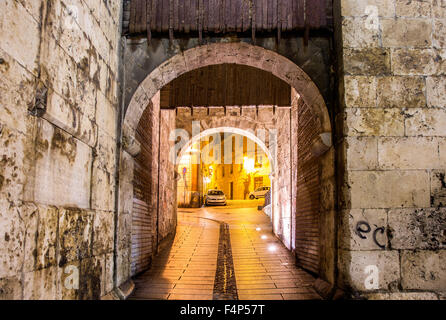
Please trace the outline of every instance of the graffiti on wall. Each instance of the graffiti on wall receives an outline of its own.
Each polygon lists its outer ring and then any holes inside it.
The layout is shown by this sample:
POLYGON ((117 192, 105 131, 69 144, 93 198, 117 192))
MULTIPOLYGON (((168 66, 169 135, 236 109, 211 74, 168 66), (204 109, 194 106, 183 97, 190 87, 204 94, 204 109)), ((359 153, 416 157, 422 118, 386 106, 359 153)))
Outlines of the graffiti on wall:
POLYGON ((373 230, 373 233, 371 227, 369 223, 365 221, 359 221, 356 225, 355 231, 358 236, 362 239, 367 239, 367 235, 365 234, 368 234, 372 232, 372 238, 375 244, 380 248, 384 250, 386 246, 380 243, 377 239, 378 232, 379 233, 383 235, 385 231, 385 227, 378 227, 373 230))

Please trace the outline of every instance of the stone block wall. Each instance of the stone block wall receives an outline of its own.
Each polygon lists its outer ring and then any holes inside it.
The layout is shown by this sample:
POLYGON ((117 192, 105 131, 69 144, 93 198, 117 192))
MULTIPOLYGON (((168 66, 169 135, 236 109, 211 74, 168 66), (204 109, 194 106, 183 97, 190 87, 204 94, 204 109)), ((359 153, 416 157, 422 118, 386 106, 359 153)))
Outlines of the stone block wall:
POLYGON ((339 53, 341 110, 337 117, 339 160, 342 174, 340 204, 342 210, 339 228, 339 259, 340 283, 354 292, 377 298, 380 292, 390 292, 386 297, 402 298, 409 297, 405 292, 411 292, 411 298, 436 297, 446 290, 446 250, 445 170, 446 166, 446 49, 445 34, 446 2, 439 0, 414 1, 392 0, 336 0, 337 38, 339 53))
POLYGON ((159 161, 159 182, 158 202, 159 206, 158 225, 158 243, 175 233, 177 224, 177 182, 175 172, 175 163, 171 161, 169 151, 175 146, 175 141, 171 141, 170 138, 171 131, 175 129, 175 124, 176 114, 175 110, 161 110, 160 125, 161 129, 159 139, 160 156, 159 161))
POLYGON ((120 43, 120 24, 121 6, 119 1, 67 0, 31 1, 5 0, 0 2, 0 94, 1 98, 0 115, 0 298, 29 299, 80 299, 97 298, 113 290, 115 184, 116 128, 118 104, 118 55, 120 43))
POLYGON ((288 249, 292 249, 292 230, 291 223, 292 211, 291 200, 292 192, 291 187, 292 183, 291 179, 292 161, 291 163, 292 152, 294 157, 297 156, 296 151, 291 149, 291 108, 277 108, 276 113, 276 122, 277 142, 276 149, 277 155, 275 160, 276 176, 272 181, 273 187, 273 196, 272 200, 274 205, 273 220, 276 227, 276 233, 288 249))

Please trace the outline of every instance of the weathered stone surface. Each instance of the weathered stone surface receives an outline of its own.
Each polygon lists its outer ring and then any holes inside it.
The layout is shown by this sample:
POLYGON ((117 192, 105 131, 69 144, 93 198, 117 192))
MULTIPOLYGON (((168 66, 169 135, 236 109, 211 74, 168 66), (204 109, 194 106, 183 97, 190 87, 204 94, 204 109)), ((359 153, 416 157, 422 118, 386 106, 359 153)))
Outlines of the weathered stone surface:
POLYGON ((131 226, 132 218, 131 214, 124 213, 120 213, 118 217, 118 239, 117 237, 118 243, 118 249, 123 250, 130 247, 131 243, 131 226))
POLYGON ((78 298, 82 300, 91 299, 96 300, 100 298, 101 294, 101 285, 103 284, 102 279, 104 264, 103 266, 104 261, 99 257, 94 257, 81 260, 80 265, 79 283, 78 298))
POLYGON ((91 249, 93 225, 93 212, 73 208, 69 209, 61 210, 59 220, 59 255, 60 253, 58 264, 61 267, 69 263, 90 257, 92 253, 91 249))
POLYGON ((438 300, 438 296, 434 293, 430 292, 393 292, 389 293, 378 293, 368 294, 366 295, 367 299, 372 300, 438 300))
POLYGON ((11 56, 7 54, 4 50, 0 48, 0 58, 4 60, 0 67, 0 89, 2 93, 2 108, 0 108, 0 123, 25 135, 27 131, 27 125, 31 122, 32 118, 28 113, 28 109, 30 105, 34 104, 35 100, 35 87, 36 85, 34 76, 24 68, 11 56))
POLYGON ((443 234, 446 227, 446 209, 437 209, 430 208, 426 209, 390 209, 388 214, 390 233, 391 234, 390 241, 392 249, 421 249, 434 250, 446 248, 446 236, 443 234))
POLYGON ((446 109, 440 108, 418 109, 413 109, 405 110, 405 132, 407 136, 437 136, 446 137, 446 109))
POLYGON ((41 66, 42 70, 42 81, 60 96, 67 100, 74 105, 76 101, 75 100, 77 80, 77 68, 75 62, 57 43, 54 39, 50 38, 48 41, 43 43, 43 53, 46 58, 42 62, 41 66))
POLYGON ((116 139, 112 136, 107 135, 104 131, 100 130, 98 132, 98 142, 96 148, 96 155, 95 160, 97 167, 103 170, 114 174, 116 167, 116 139))
POLYGON ((426 80, 426 85, 427 105, 430 107, 439 107, 443 108, 446 107, 446 77, 428 77, 426 80))
MULTIPOLYGON (((233 107, 229 106, 231 107, 226 107, 228 117, 229 116, 240 116, 240 114, 241 108, 236 106, 237 107, 233 107)), ((195 113, 195 107, 194 109, 194 115, 195 113)))
POLYGON ((379 138, 378 143, 378 155, 379 167, 382 169, 428 169, 442 168, 446 165, 441 161, 439 151, 439 143, 437 138, 427 137, 391 137, 389 138, 379 138))
POLYGON ((368 267, 376 267, 378 282, 376 285, 378 289, 387 290, 396 287, 400 279, 399 260, 399 255, 397 251, 347 251, 341 250, 340 255, 341 255, 340 266, 343 272, 347 277, 344 281, 350 286, 356 290, 363 291, 368 291, 365 285, 367 279, 371 271, 365 269, 368 267))
POLYGON ((345 100, 345 107, 375 107, 377 99, 377 77, 357 76, 344 76, 345 100))
POLYGON ((432 0, 424 1, 423 0, 419 1, 414 1, 396 0, 395 4, 396 12, 396 16, 401 17, 430 17, 431 13, 432 5, 431 7, 432 0))
POLYGON ((432 13, 433 17, 440 18, 445 18, 446 16, 446 3, 443 1, 445 0, 432 0, 432 13))
MULTIPOLYGON (((272 106, 259 106, 258 109, 258 114, 257 119, 259 122, 263 122, 267 123, 271 121, 274 117, 274 107, 272 106)), ((287 109, 281 110, 283 109, 280 109, 275 112, 279 112, 283 111, 279 117, 281 118, 284 117, 288 117, 284 119, 289 119, 289 110, 287 109)))
POLYGON ((42 0, 37 0, 32 2, 23 0, 19 0, 20 4, 24 7, 34 20, 39 21, 40 19, 41 12, 41 8, 42 0))
POLYGON ((0 278, 0 298, 29 299, 92 298, 111 290, 113 261, 111 250, 113 243, 113 214, 108 212, 102 221, 94 220, 95 212, 83 210, 91 206, 90 192, 93 148, 98 152, 96 164, 101 170, 111 172, 115 171, 117 85, 118 63, 119 17, 121 4, 97 1, 54 1, 50 4, 42 1, 7 0, 0 3, 0 28, 2 35, 0 46, 0 93, 2 104, 0 111, 0 212, 0 278), (46 109, 41 120, 27 113, 35 104, 37 75, 49 92, 41 106, 46 109), (62 281, 69 275, 64 272, 68 263, 80 270, 84 282, 79 291, 69 291, 62 281), (69 12, 72 4, 80 12, 76 20, 69 12), (99 252, 109 252, 97 258, 90 256, 99 252), (97 144, 98 126, 101 130, 97 144), (97 96, 104 99, 97 103, 97 96), (96 272, 108 268, 107 272, 96 272))
MULTIPOLYGON (((97 83, 90 78, 89 65, 88 67, 78 68, 77 75, 77 87, 75 101, 77 106, 82 114, 86 116, 91 120, 95 120, 96 116, 97 92, 97 83)), ((84 62, 86 64, 90 62, 84 62)), ((112 81, 109 82, 112 83, 112 81)))
POLYGON ((445 18, 440 20, 434 20, 433 27, 433 47, 438 49, 446 47, 446 22, 445 18))
POLYGON ((376 11, 377 15, 381 17, 387 17, 395 15, 395 9, 394 0, 364 0, 359 2, 354 0, 342 0, 341 3, 341 12, 342 16, 363 16, 368 15, 376 11))
POLYGON ((105 211, 96 211, 93 220, 93 239, 92 246, 93 244, 92 252, 94 256, 98 256, 102 254, 110 253, 113 249, 114 245, 114 213, 105 211))
POLYGON ((88 208, 90 204, 90 187, 92 151, 88 146, 77 140, 63 131, 53 126, 45 120, 40 120, 36 143, 36 156, 34 185, 27 185, 33 195, 33 199, 43 204, 54 205, 71 206, 83 208, 88 208))
POLYGON ((57 297, 57 284, 56 286, 58 276, 57 271, 57 266, 52 266, 52 267, 30 272, 24 274, 24 288, 23 292, 24 294, 23 299, 28 300, 55 300, 57 297))
POLYGON ((97 98, 97 106, 98 104, 96 115, 96 119, 98 126, 110 136, 116 136, 116 121, 117 113, 115 108, 105 97, 102 93, 98 93, 97 98))
POLYGON ((430 203, 430 190, 429 173, 425 171, 351 171, 349 175, 348 183, 350 187, 351 208, 381 208, 404 207, 429 207, 430 203))
POLYGON ((0 29, 2 36, 2 40, 0 47, 13 57, 30 72, 37 73, 37 61, 40 38, 40 30, 38 22, 28 13, 23 5, 13 0, 7 0, 0 3, 0 29), (27 32, 16 32, 20 30, 21 26, 26 26, 27 32), (16 19, 21 16, 20 20, 16 19))
POLYGON ((347 160, 347 168, 351 170, 369 170, 377 168, 378 164, 378 142, 376 137, 347 137, 343 143, 345 149, 347 160))
POLYGON ((4 278, 0 277, 0 299, 3 300, 15 300, 22 299, 23 297, 22 292, 22 288, 20 279, 16 277, 10 277, 4 278))
POLYGON ((123 249, 119 249, 117 252, 117 286, 121 285, 122 284, 128 280, 130 276, 130 248, 125 248, 123 249))
POLYGON ((102 282, 104 283, 104 291, 103 295, 110 293, 113 289, 114 283, 113 275, 114 271, 114 255, 113 253, 109 253, 104 256, 105 261, 104 266, 105 264, 104 274, 104 278, 102 282))
POLYGON ((96 161, 92 169, 91 202, 91 208, 95 210, 113 211, 115 207, 115 179, 114 174, 103 170, 97 167, 96 161))
POLYGON ((397 108, 422 107, 426 106, 425 85, 425 80, 420 77, 383 77, 378 79, 378 86, 377 90, 378 94, 377 99, 379 107, 393 107, 397 108))
POLYGON ((438 61, 441 59, 435 51, 431 49, 396 49, 392 51, 392 70, 395 75, 432 75, 436 74, 439 69, 438 61))
POLYGON ((256 119, 256 107, 254 106, 244 106, 243 108, 242 106, 241 113, 243 117, 245 117, 253 119, 256 119))
MULTIPOLYGON (((343 155, 338 159, 345 165, 347 182, 343 188, 343 199, 346 210, 343 214, 339 242, 345 250, 373 249, 372 244, 367 248, 367 239, 358 238, 360 242, 354 242, 355 231, 352 220, 364 212, 364 208, 376 210, 383 209, 382 217, 389 219, 385 236, 389 236, 387 249, 410 250, 420 250, 420 254, 444 248, 444 205, 446 198, 444 175, 446 156, 445 130, 446 120, 444 111, 446 90, 443 76, 446 70, 445 57, 445 31, 446 3, 440 0, 416 1, 392 0, 358 1, 342 0, 341 4, 344 87, 340 89, 344 110, 342 126, 344 136, 342 141, 343 155), (380 57, 379 52, 386 53, 391 59, 380 57), (374 40, 378 30, 378 45, 374 40)), ((388 292, 365 294, 368 299, 438 299, 438 294, 429 292, 388 292)), ((416 285, 399 288, 399 280, 392 282, 384 291, 412 290, 441 291, 438 287, 422 284, 414 277, 416 285)), ((420 274, 418 271, 402 271, 401 278, 403 282, 411 283, 414 274, 420 274)), ((351 270, 340 271, 350 284, 351 270)), ((427 268, 445 274, 437 263, 427 268)), ((353 287, 361 291, 368 291, 363 287, 353 287)), ((399 268, 400 262, 396 259, 395 268, 399 268)), ((340 270, 343 264, 349 259, 340 261, 340 270)), ((407 262, 407 268, 413 265, 407 262)))
POLYGON ((368 76, 386 75, 390 74, 391 70, 390 56, 390 52, 388 49, 378 48, 356 49, 344 48, 344 70, 347 75, 370 75, 368 76))
POLYGON ((446 137, 444 138, 439 138, 439 148, 440 160, 442 164, 446 163, 446 137))
POLYGON ((225 109, 222 107, 210 107, 209 110, 209 115, 219 117, 224 117, 225 115, 225 109))
POLYGON ((119 213, 131 213, 133 205, 133 183, 132 185, 134 163, 133 158, 126 152, 122 152, 121 155, 120 173, 119 196, 119 213))
POLYGON ((446 170, 433 170, 431 173, 431 205, 435 207, 446 207, 446 170))
MULTIPOLYGON (((207 117, 208 113, 208 108, 204 107, 194 107, 193 110, 193 115, 198 119, 202 118, 207 117)), ((189 111, 189 115, 191 115, 190 113, 189 111)))
MULTIPOLYGON (((341 248, 352 250, 380 250, 380 248, 374 239, 374 233, 377 228, 387 228, 387 212, 383 209, 352 209, 342 215, 341 228, 341 234, 344 235, 340 237, 341 244, 341 248), (358 229, 367 231, 368 229, 367 224, 370 228, 370 232, 358 232, 358 229)), ((387 233, 385 229, 384 234, 378 231, 375 238, 379 245, 387 247, 387 233)))
POLYGON ((434 290, 443 291, 446 285, 446 250, 439 250, 437 251, 403 251, 401 257, 402 289, 434 290))
POLYGON ((31 158, 32 156, 30 152, 32 142, 30 137, 25 136, 25 135, 6 126, 0 125, 0 195, 6 199, 17 200, 22 196, 25 182, 29 181, 27 162, 27 157, 31 158))
POLYGON ((27 242, 32 250, 32 258, 26 258, 25 265, 29 263, 28 267, 25 268, 25 271, 44 269, 56 265, 56 254, 57 232, 59 213, 57 208, 53 207, 40 206, 36 208, 37 215, 35 232, 30 234, 27 242))
POLYGON ((401 109, 393 108, 386 109, 376 108, 348 108, 346 111, 346 117, 344 130, 346 135, 353 136, 404 136, 404 116, 401 109))
POLYGON ((5 199, 1 198, 0 201, 0 238, 2 242, 2 246, 0 246, 0 279, 5 278, 12 278, 21 272, 21 269, 24 262, 24 248, 26 233, 26 225, 23 220, 20 219, 21 213, 19 208, 15 206, 5 199))
POLYGON ((382 45, 386 47, 428 47, 431 45, 432 33, 432 25, 431 21, 423 19, 408 19, 400 18, 398 19, 384 19, 380 20, 382 31, 382 45))
POLYGON ((56 93, 50 90, 48 94, 48 102, 46 112, 42 117, 52 124, 62 129, 91 147, 92 147, 96 144, 97 130, 96 124, 85 115, 76 107, 64 99, 56 93))
POLYGON ((377 26, 376 28, 370 27, 369 17, 362 17, 358 18, 344 18, 342 22, 343 34, 343 44, 345 47, 354 48, 378 47, 379 43, 379 29, 377 26))
POLYGON ((64 266, 59 266, 57 272, 58 276, 56 280, 58 289, 57 294, 57 300, 74 300, 79 299, 79 294, 81 265, 80 261, 72 261, 64 266))

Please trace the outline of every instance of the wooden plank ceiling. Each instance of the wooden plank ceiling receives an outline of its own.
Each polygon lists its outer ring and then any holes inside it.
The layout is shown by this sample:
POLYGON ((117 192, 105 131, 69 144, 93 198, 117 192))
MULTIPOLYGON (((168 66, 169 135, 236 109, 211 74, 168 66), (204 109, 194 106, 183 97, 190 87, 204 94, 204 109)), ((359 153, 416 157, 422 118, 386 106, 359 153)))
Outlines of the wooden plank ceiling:
POLYGON ((318 29, 331 28, 333 22, 332 15, 332 0, 124 0, 124 16, 123 26, 124 34, 146 34, 150 37, 154 34, 170 33, 170 35, 197 32, 201 35, 202 32, 213 33, 243 33, 248 31, 257 32, 282 32, 306 29, 318 29))
POLYGON ((248 66, 232 64, 221 64, 201 68, 187 73, 179 77, 168 84, 161 90, 161 107, 166 108, 198 106, 231 106, 264 105, 290 106, 291 92, 290 86, 285 82, 268 72, 248 66))

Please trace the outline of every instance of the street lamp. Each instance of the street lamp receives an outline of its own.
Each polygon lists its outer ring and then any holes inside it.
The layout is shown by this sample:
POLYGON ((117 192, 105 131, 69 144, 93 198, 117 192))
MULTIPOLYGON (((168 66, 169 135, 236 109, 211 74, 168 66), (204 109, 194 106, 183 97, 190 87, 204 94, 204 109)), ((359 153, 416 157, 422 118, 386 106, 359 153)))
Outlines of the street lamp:
POLYGON ((244 156, 243 166, 245 170, 248 174, 253 172, 254 170, 255 172, 255 162, 253 158, 245 157, 244 156))

